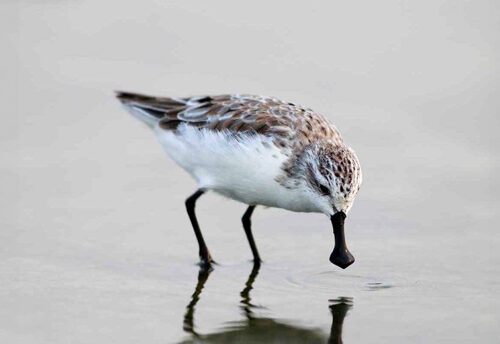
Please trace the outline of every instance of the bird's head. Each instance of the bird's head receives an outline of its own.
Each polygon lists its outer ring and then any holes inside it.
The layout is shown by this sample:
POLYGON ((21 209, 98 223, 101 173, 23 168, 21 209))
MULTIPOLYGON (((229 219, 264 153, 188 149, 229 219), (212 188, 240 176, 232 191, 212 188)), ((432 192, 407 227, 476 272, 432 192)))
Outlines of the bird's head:
POLYGON ((344 145, 338 145, 328 144, 314 145, 304 151, 303 163, 305 167, 304 179, 308 188, 312 200, 322 212, 329 216, 342 212, 347 215, 352 206, 357 193, 359 191, 362 181, 362 175, 360 165, 357 157, 353 151, 348 147, 344 145))
POLYGON ((300 179, 299 186, 317 211, 326 214, 331 220, 335 237, 335 247, 329 260, 334 264, 345 268, 354 262, 354 258, 347 249, 344 237, 344 221, 353 204, 354 200, 362 182, 362 174, 358 159, 353 150, 343 144, 324 142, 309 145, 296 155, 293 166, 290 170, 295 177, 300 179))

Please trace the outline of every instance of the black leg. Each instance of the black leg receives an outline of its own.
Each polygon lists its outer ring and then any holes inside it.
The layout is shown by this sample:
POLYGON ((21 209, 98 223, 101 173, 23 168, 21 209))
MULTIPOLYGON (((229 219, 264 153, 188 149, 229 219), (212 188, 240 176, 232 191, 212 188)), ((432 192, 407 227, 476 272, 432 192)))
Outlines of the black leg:
POLYGON ((255 206, 254 205, 250 205, 244 214, 242 218, 242 221, 245 232, 252 251, 254 259, 254 263, 256 264, 260 264, 261 260, 255 243, 251 229, 251 216, 255 208, 255 206))
POLYGON ((209 252, 204 240, 200 229, 198 223, 195 212, 195 207, 196 201, 205 191, 200 189, 198 190, 188 198, 187 198, 185 202, 188 214, 194 230, 199 246, 199 255, 201 262, 202 266, 207 268, 211 267, 212 259, 209 252))

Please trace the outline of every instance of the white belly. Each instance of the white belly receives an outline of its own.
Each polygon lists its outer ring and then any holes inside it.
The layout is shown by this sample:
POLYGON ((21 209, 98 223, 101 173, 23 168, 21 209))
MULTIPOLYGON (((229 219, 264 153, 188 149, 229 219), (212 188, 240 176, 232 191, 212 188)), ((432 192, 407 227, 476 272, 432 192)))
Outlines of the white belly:
POLYGON ((247 204, 282 208, 299 212, 319 212, 308 199, 308 197, 298 191, 285 188, 276 181, 276 177, 281 174, 281 167, 287 157, 271 142, 270 138, 259 135, 246 135, 238 140, 226 133, 212 131, 205 129, 201 130, 184 125, 179 127, 177 134, 157 128, 155 130, 161 145, 170 157, 196 180, 199 188, 209 189, 228 197, 247 204))

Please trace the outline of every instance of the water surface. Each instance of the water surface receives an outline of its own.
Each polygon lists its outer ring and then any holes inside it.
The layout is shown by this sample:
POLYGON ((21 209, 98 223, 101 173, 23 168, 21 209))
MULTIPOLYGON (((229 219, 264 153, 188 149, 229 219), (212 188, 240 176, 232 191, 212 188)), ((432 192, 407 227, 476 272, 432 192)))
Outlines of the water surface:
POLYGON ((236 3, 169 2, 57 1, 3 1, 0 7, 3 45, 0 156, 0 343, 135 343, 244 342, 445 343, 498 342, 500 317, 500 242, 498 229, 498 126, 499 50, 497 42, 500 20, 487 2, 365 3, 362 10, 355 4, 310 1, 302 4, 236 3), (272 95, 317 109, 330 118, 357 152, 364 171, 364 184, 346 223, 347 244, 357 261, 344 271, 327 261, 334 244, 329 220, 320 214, 301 214, 257 207, 252 218, 254 235, 264 263, 255 270, 240 219, 247 207, 212 194, 203 195, 196 204, 199 221, 210 251, 219 264, 207 275, 196 266, 197 246, 184 206, 184 199, 196 189, 191 178, 166 157, 148 129, 126 114, 113 98, 113 88, 176 96, 241 92, 272 95))

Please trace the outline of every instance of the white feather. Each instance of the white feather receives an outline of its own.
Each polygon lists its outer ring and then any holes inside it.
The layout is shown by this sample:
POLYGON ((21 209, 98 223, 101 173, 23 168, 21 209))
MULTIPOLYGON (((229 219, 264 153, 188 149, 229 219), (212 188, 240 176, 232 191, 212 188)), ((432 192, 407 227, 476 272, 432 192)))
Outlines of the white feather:
POLYGON ((158 118, 155 117, 139 107, 135 106, 134 105, 133 103, 129 103, 125 104, 122 103, 122 105, 126 110, 128 112, 152 129, 154 129, 158 122, 158 118))
POLYGON ((168 155, 197 181, 199 188, 211 190, 230 198, 248 204, 282 208, 298 212, 322 212, 310 198, 309 194, 297 189, 291 190, 278 183, 275 179, 282 173, 281 166, 287 158, 272 142, 271 138, 262 135, 250 134, 237 135, 227 132, 217 132, 181 124, 175 132, 162 130, 157 125, 154 129, 160 143, 168 155))

